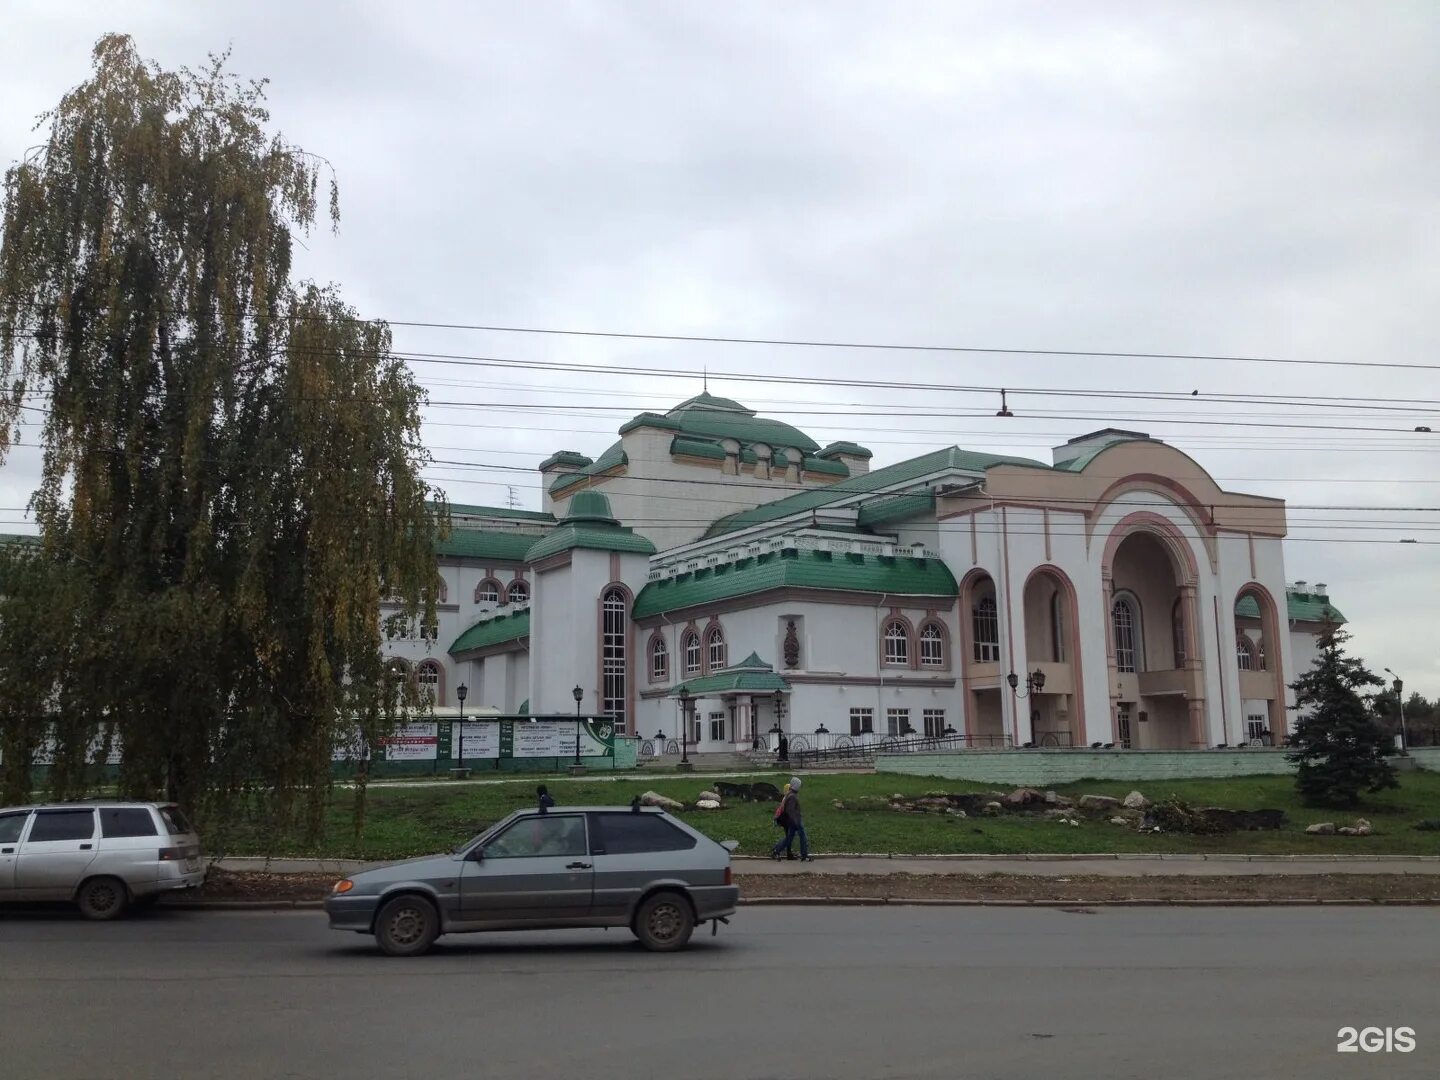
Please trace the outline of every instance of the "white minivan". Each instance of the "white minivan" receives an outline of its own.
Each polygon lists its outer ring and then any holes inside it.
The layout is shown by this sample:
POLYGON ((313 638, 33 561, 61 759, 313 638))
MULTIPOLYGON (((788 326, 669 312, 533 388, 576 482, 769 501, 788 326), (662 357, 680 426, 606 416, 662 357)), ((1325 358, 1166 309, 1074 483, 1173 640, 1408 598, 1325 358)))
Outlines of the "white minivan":
POLYGON ((99 920, 116 918, 129 907, 146 905, 168 890, 198 887, 205 877, 199 839, 178 807, 168 803, 106 800, 0 808, 0 902, 74 901, 86 917, 99 920))

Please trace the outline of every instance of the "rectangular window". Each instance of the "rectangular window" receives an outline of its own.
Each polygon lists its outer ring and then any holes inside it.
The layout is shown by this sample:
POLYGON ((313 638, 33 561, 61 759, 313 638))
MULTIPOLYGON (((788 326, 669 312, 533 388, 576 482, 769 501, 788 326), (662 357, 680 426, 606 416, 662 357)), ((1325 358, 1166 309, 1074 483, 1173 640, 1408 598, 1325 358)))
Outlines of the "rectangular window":
POLYGON ((1117 721, 1117 731, 1120 747, 1126 749, 1131 748, 1131 720, 1128 706, 1123 706, 1118 710, 1117 721))
POLYGON ((974 638, 974 660, 978 663, 990 663, 999 662, 1000 652, 998 626, 998 611, 994 599, 988 597, 981 600, 972 610, 972 622, 974 638))
POLYGON ((910 710, 906 708, 888 708, 886 712, 887 734, 891 736, 903 736, 909 732, 909 716, 910 710))
POLYGON ((92 840, 95 832, 95 815, 93 809, 77 810, 38 811, 27 843, 51 841, 92 840))
POLYGON ((0 844, 12 844, 18 842, 24 826, 30 815, 27 810, 22 812, 0 815, 0 844))
POLYGON ((485 859, 510 858, 528 858, 548 856, 584 856, 588 850, 584 818, 573 816, 550 815, 521 818, 483 846, 485 859))
POLYGON ((167 806, 160 809, 161 815, 171 835, 183 835, 193 832, 193 828, 177 806, 167 806))
POLYGON ((1254 743, 1263 743, 1268 726, 1268 718, 1263 714, 1249 714, 1247 718, 1247 738, 1254 743))
POLYGON ((594 854, 620 855, 689 850, 696 846, 696 840, 657 815, 642 813, 607 814, 591 815, 594 854))
POLYGON ((928 738, 940 738, 944 736, 945 722, 945 710, 937 708, 928 708, 923 710, 924 735, 928 738))
POLYGON ((613 589, 605 593, 602 602, 602 687, 601 712, 623 727, 626 713, 626 631, 627 615, 624 595, 613 589))
POLYGON ((709 727, 710 739, 713 741, 724 741, 726 737, 725 728, 725 714, 722 712, 711 712, 709 715, 709 727))
POLYGON ((855 707, 850 709, 850 735, 856 736, 873 733, 874 713, 873 708, 863 707, 855 707))
POLYGON ((114 808, 106 807, 100 809, 101 835, 105 838, 125 838, 153 836, 158 835, 150 810, 142 807, 128 808, 114 808))

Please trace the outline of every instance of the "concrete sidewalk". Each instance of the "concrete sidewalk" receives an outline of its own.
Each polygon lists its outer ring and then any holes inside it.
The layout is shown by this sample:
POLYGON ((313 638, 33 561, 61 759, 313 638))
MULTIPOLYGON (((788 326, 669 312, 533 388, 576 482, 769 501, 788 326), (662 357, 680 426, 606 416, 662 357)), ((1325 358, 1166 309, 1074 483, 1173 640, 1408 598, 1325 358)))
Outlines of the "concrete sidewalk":
MULTIPOLYGON (((764 858, 738 856, 734 861, 735 873, 751 875, 821 874, 840 875, 918 874, 923 875, 982 875, 999 874, 1060 877, 1083 876, 1134 877, 1161 876, 1263 876, 1341 874, 1385 875, 1396 874, 1440 875, 1440 856, 1316 856, 1094 854, 998 856, 992 855, 925 856, 848 855, 822 856, 810 863, 774 861, 764 858)), ((352 860, 225 858, 213 864, 227 871, 238 872, 349 874, 381 863, 352 860)))

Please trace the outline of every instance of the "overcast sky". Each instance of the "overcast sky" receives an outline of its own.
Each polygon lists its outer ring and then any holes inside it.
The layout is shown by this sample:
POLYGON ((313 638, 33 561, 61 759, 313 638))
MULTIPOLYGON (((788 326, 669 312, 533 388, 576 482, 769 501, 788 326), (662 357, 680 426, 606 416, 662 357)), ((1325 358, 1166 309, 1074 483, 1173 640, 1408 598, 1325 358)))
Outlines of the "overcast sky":
MULTIPOLYGON (((274 126, 334 164, 341 185, 342 229, 308 239, 301 272, 339 285, 363 314, 396 320, 840 341, 1178 353, 1419 364, 1440 363, 1440 24, 1433 4, 773 3, 245 3, 7 0, 0 9, 0 165, 34 145, 33 118, 88 74, 92 42, 107 30, 132 33, 142 53, 174 68, 230 46, 236 73, 268 77, 274 126)), ((1200 391, 1191 401, 1118 403, 1101 398, 1012 397, 1015 419, 997 419, 995 396, 711 381, 710 386, 827 441, 848 437, 871 447, 882 465, 950 443, 1049 459, 1049 446, 1112 421, 1146 430, 1189 451, 1229 489, 1282 497, 1290 503, 1289 578, 1328 582, 1365 658, 1432 696, 1440 692, 1436 623, 1440 513, 1310 510, 1306 508, 1440 505, 1440 437, 1408 434, 1419 423, 1440 429, 1438 401, 1440 372, 1245 363, 866 351, 650 342, 396 328, 399 349, 472 356, 1028 388, 1200 391), (1383 411, 1205 402, 1217 392, 1395 399, 1383 411), (978 414, 907 419, 875 413, 905 406, 978 414), (1339 425, 1384 431, 1300 430, 1263 424, 1339 425)), ((415 364, 434 401, 587 405, 582 414, 432 406, 426 420, 436 458, 527 468, 562 446, 597 455, 634 411, 665 407, 698 390, 700 381, 415 364)), ((537 474, 437 465, 431 474, 456 502, 539 504, 537 474)), ((1 529, 14 531, 39 469, 36 450, 25 446, 0 470, 1 529)))

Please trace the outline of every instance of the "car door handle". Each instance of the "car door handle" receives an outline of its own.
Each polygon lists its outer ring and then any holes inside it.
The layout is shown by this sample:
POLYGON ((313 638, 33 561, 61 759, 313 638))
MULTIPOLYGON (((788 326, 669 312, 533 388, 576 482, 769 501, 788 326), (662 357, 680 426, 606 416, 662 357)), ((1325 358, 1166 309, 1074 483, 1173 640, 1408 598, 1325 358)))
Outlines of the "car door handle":
POLYGON ((93 845, 89 843, 83 843, 79 845, 79 850, 91 850, 93 845))
POLYGON ((591 869, 593 864, 587 862, 572 862, 565 867, 570 870, 578 870, 591 869))
POLYGON ((7 847, 3 848, 0 848, 0 854, 12 854, 16 851, 14 847, 7 847))

